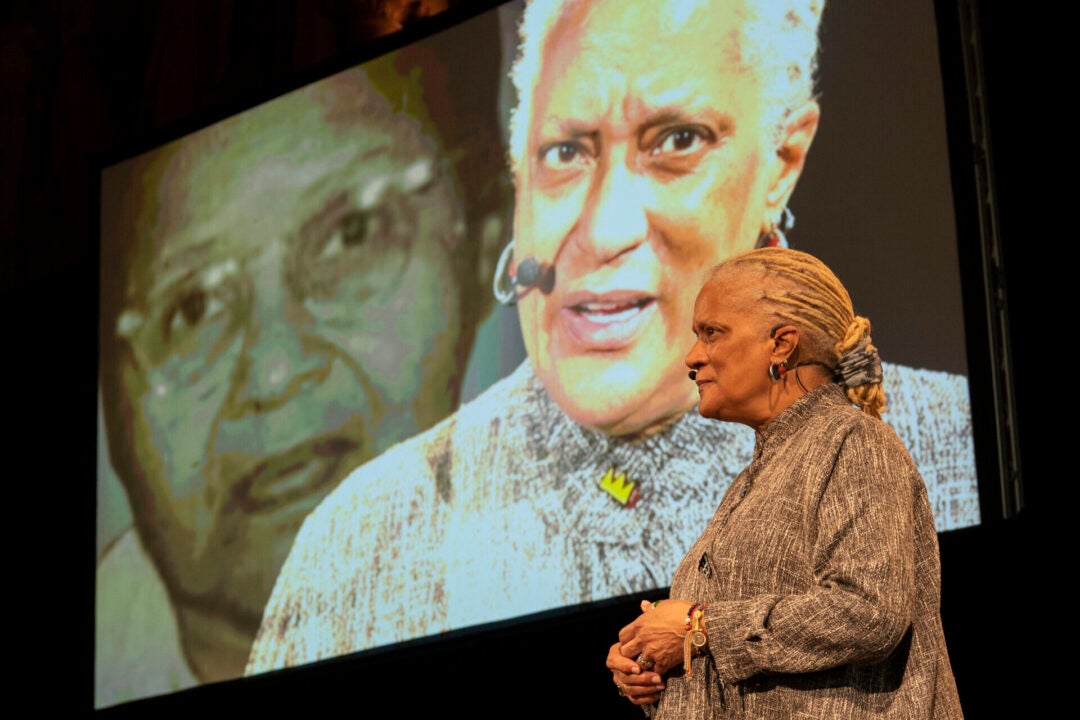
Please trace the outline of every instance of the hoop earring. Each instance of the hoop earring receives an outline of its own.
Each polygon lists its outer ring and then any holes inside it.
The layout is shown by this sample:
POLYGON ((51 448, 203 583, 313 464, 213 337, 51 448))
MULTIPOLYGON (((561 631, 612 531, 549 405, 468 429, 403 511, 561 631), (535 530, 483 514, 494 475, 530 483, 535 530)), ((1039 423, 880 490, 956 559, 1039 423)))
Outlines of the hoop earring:
POLYGON ((786 237, 786 233, 793 229, 795 221, 794 215, 789 208, 785 207, 782 212, 778 222, 771 222, 768 228, 760 234, 755 246, 756 248, 773 247, 790 247, 786 237))
POLYGON ((768 370, 768 374, 771 380, 775 382, 782 380, 788 371, 787 365, 787 361, 786 359, 774 364, 770 364, 768 370))
POLYGON ((517 295, 515 284, 509 273, 509 268, 513 255, 514 242, 512 238, 500 254, 494 276, 493 285, 493 292, 497 302, 510 307, 516 303, 517 295))

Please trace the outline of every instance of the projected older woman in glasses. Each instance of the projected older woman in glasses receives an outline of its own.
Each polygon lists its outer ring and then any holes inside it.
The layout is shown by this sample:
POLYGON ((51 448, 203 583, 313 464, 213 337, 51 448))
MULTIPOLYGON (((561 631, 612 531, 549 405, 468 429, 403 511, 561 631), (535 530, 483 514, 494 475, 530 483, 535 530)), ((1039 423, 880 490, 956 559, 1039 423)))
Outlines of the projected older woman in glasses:
MULTIPOLYGON (((398 70, 415 66, 418 58, 390 56, 303 89, 116 167, 106 172, 102 266, 101 393, 109 459, 129 499, 134 529, 113 542, 100 565, 97 590, 97 705, 102 705, 240 675, 274 579, 303 518, 349 471, 401 439, 429 427, 454 409, 477 325, 491 306, 490 277, 509 228, 509 187, 500 153, 464 152, 463 135, 486 128, 485 141, 499 132, 494 100, 443 118, 453 106, 426 107, 439 93, 398 70)), ((472 68, 480 99, 495 86, 495 74, 472 68)))
MULTIPOLYGON (((528 362, 436 428, 385 453, 352 475, 307 519, 274 590, 248 668, 253 672, 572 604, 662 587, 752 451, 752 434, 744 428, 702 420, 682 361, 690 343, 693 303, 708 267, 739 250, 782 242, 780 226, 816 133, 820 110, 812 90, 820 2, 533 1, 525 10, 515 81, 520 101, 513 117, 511 152, 516 186, 515 245, 503 255, 496 292, 517 306, 528 362)), ((940 483, 935 508, 943 527, 978 521, 965 382, 957 376, 891 368, 892 421, 911 446, 929 483, 940 483), (933 423, 920 423, 922 406, 934 407, 933 423)))

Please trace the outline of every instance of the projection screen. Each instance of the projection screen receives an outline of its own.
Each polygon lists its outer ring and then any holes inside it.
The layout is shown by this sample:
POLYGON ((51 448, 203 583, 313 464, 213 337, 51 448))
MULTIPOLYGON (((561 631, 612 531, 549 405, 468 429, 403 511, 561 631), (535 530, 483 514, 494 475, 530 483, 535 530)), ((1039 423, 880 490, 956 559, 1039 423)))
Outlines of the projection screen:
MULTIPOLYGON (((735 95, 758 88, 753 62, 800 52, 764 11, 752 38, 767 48, 716 74, 668 72, 685 49, 650 50, 656 73, 623 81, 644 99, 636 158, 590 190, 577 190, 580 152, 602 130, 589 126, 590 94, 552 91, 556 80, 582 87, 597 68, 574 65, 572 49, 549 40, 521 70, 522 84, 537 91, 522 122, 523 145, 512 153, 511 116, 520 99, 510 77, 523 5, 511 1, 318 80, 101 170, 100 318, 95 707, 105 707, 209 683, 610 598, 661 590, 752 450, 752 432, 698 419, 681 358, 692 345, 688 308, 704 271, 728 252, 752 246, 757 235, 718 228, 761 224, 739 216, 737 173, 719 156, 752 115, 735 95), (724 193, 679 191, 708 167, 728 184, 724 193), (553 157, 561 174, 539 176, 535 167, 553 157)), ((909 446, 926 481, 940 532, 980 523, 956 231, 932 0, 899 4, 829 0, 821 17, 819 69, 814 86, 821 119, 790 201, 786 241, 821 257, 845 281, 886 362, 887 420, 909 446)))

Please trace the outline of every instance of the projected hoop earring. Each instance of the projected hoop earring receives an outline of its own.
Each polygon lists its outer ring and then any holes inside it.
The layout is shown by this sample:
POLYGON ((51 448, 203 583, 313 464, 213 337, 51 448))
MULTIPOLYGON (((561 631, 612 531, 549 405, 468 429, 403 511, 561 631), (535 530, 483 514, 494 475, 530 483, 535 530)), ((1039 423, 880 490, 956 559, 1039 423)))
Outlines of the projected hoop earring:
POLYGON ((493 280, 493 292, 497 301, 503 305, 510 306, 516 303, 517 296, 515 284, 509 273, 509 266, 513 256, 514 241, 512 239, 505 247, 499 257, 493 280))

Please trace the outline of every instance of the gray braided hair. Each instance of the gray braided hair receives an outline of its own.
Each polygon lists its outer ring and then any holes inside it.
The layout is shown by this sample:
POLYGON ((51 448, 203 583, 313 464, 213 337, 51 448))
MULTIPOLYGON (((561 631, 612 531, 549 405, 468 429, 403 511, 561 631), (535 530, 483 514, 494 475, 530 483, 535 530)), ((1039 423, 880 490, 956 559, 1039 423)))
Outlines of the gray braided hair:
POLYGON ((843 386, 850 401, 868 414, 880 419, 886 405, 880 358, 870 336, 870 320, 855 314, 849 294, 835 274, 820 260, 806 252, 780 247, 771 247, 753 250, 735 255, 715 266, 708 277, 711 283, 724 273, 755 266, 772 280, 763 284, 760 301, 777 317, 800 327, 803 332, 800 348, 806 351, 801 360, 819 363, 832 370, 834 381, 843 386))

